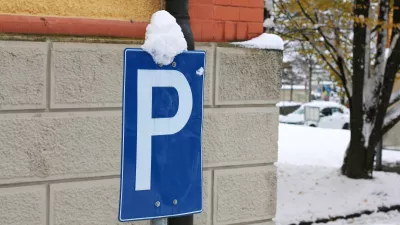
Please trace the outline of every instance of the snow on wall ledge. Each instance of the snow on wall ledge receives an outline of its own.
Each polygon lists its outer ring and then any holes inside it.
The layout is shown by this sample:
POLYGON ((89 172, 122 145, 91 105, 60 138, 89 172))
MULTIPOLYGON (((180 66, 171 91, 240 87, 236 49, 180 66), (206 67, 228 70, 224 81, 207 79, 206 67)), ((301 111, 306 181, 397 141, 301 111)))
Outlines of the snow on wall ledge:
POLYGON ((277 35, 273 34, 264 33, 259 36, 250 40, 241 42, 233 42, 230 44, 247 48, 263 49, 274 50, 283 50, 284 48, 284 43, 281 37, 277 35))

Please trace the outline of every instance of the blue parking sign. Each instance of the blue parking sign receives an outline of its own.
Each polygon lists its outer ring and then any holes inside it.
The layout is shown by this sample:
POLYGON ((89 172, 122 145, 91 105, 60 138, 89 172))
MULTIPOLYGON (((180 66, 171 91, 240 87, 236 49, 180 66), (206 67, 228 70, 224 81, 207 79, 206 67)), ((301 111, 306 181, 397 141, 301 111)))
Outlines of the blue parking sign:
POLYGON ((202 139, 203 99, 205 56, 205 51, 190 51, 182 53, 176 56, 173 63, 167 66, 160 66, 155 63, 151 55, 141 49, 125 49, 124 56, 123 111, 122 125, 120 202, 119 209, 119 221, 126 221, 145 220, 194 214, 202 212, 202 139))

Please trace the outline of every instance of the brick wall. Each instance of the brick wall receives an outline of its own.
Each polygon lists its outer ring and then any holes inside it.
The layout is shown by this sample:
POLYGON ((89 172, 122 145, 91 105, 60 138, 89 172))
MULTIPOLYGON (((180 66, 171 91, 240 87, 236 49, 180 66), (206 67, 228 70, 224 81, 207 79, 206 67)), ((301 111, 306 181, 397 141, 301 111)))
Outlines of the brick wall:
MULTIPOLYGON (((264 9, 264 0, 189 0, 189 11, 194 39, 198 42, 213 42, 236 41, 246 40, 260 35, 263 31, 264 9)), ((146 28, 148 22, 139 22, 134 19, 114 20, 94 19, 70 17, 38 16, 12 14, 8 15, 0 15, 0 33, 58 35, 115 37, 144 39, 146 28)), ((136 6, 134 2, 130 6, 136 6)), ((153 7, 150 11, 155 9, 153 7)), ((151 4, 150 2, 145 4, 151 4)))
POLYGON ((207 41, 223 41, 246 40, 259 35, 263 32, 264 8, 264 0, 189 0, 190 3, 189 8, 193 33, 196 40, 207 41))
MULTIPOLYGON (((124 47, 139 47, 134 45, 53 42, 49 40, 45 42, 26 42, 0 41, 0 225, 79 225, 94 224, 99 225, 122 224, 117 221, 119 190, 121 122, 122 59, 124 47)), ((282 52, 224 47, 219 47, 214 43, 197 45, 198 49, 205 50, 207 65, 206 71, 203 142, 204 212, 195 216, 195 225, 224 225, 245 223, 249 224, 272 225, 276 206, 276 169, 273 163, 277 160, 278 120, 278 111, 275 105, 279 100, 279 78, 282 60, 282 52)), ((148 220, 133 224, 148 225, 148 220)))

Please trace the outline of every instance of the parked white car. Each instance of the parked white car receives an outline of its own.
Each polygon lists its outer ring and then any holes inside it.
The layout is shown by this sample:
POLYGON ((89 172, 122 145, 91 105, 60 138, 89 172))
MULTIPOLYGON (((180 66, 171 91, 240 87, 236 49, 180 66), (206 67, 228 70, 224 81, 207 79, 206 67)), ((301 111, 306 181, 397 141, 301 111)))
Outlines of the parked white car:
POLYGON ((313 102, 306 103, 302 105, 296 110, 288 115, 279 117, 280 123, 303 125, 312 127, 316 127, 336 129, 349 129, 350 119, 350 111, 346 106, 339 104, 335 102, 323 101, 311 101, 313 102), (310 120, 306 120, 305 112, 306 108, 310 108, 319 109, 319 115, 317 115, 316 119, 310 120))

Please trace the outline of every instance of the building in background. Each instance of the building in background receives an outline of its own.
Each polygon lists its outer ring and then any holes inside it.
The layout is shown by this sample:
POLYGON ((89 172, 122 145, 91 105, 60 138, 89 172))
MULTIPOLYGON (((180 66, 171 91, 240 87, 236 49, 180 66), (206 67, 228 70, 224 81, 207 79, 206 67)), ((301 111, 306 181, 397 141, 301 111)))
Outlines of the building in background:
MULTIPOLYGON (((33 34, 112 37, 144 39, 146 27, 153 13, 164 8, 165 0, 120 0, 116 1, 104 0, 39 0, 35 1, 17 0, 0 0, 0 32, 5 33, 33 34)), ((195 41, 207 42, 212 41, 223 41, 246 40, 257 36, 263 33, 264 11, 264 0, 242 0, 238 1, 224 0, 189 0, 189 11, 192 29, 195 41)))

